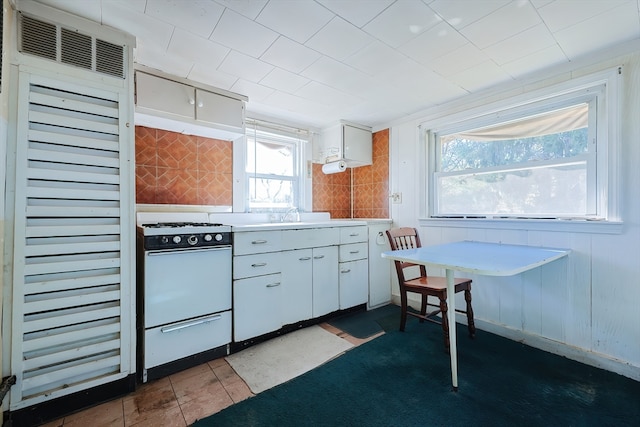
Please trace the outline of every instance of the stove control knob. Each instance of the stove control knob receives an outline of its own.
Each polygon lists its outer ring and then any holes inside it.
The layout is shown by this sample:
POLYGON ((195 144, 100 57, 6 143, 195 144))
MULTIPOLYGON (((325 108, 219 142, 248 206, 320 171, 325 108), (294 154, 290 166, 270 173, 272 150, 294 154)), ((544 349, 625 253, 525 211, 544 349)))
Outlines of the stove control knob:
POLYGON ((203 237, 206 242, 211 242, 213 238, 211 235, 212 234, 205 234, 204 237, 203 237))
POLYGON ((169 243, 169 238, 166 236, 162 236, 161 238, 161 242, 162 244, 166 244, 169 243))
POLYGON ((198 237, 194 235, 190 235, 187 240, 190 245, 194 245, 198 243, 198 237))
POLYGON ((219 233, 214 236, 214 239, 219 242, 219 240, 220 242, 223 238, 222 234, 219 234, 219 233))
POLYGON ((172 240, 175 244, 179 244, 182 240, 182 237, 178 235, 174 236, 172 240))

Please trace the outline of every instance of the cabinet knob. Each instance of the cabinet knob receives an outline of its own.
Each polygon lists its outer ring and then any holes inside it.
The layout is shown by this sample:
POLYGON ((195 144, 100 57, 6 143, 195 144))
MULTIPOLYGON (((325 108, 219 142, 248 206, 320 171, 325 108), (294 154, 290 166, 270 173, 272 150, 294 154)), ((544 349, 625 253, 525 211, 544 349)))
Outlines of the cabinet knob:
POLYGON ((202 101, 199 101, 197 105, 199 108, 202 108, 204 104, 203 103, 202 101))
POLYGON ((188 100, 188 101, 190 105, 194 105, 195 104, 195 100, 191 98, 188 100))

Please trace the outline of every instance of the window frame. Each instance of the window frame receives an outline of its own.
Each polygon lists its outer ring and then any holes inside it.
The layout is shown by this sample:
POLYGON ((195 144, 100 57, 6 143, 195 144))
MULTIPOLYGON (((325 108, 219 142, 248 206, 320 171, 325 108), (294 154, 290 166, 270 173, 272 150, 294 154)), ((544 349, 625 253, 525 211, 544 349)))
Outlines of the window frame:
MULTIPOLYGON (((421 204, 421 221, 434 221, 441 220, 436 209, 436 174, 439 162, 436 136, 490 125, 572 104, 595 95, 597 99, 597 112, 590 108, 590 114, 595 114, 596 123, 595 142, 597 157, 593 165, 597 182, 589 184, 589 191, 597 197, 595 204, 596 214, 590 217, 564 218, 579 221, 594 221, 616 223, 620 222, 618 193, 620 180, 619 173, 619 108, 622 67, 618 66, 595 74, 572 79, 565 82, 530 92, 523 92, 517 95, 479 107, 448 114, 443 114, 432 120, 422 122, 419 127, 421 137, 423 141, 426 172, 422 178, 424 187, 422 193, 424 199, 421 204)), ((489 215, 478 219, 490 221, 498 221, 506 219, 517 220, 515 215, 511 218, 495 215, 489 215)), ((461 215, 446 219, 458 224, 462 221, 471 220, 472 215, 461 215)), ((548 221, 548 218, 526 218, 529 223, 548 221)), ((593 170, 588 174, 594 176, 593 170)))
POLYGON ((311 192, 311 182, 309 172, 305 172, 304 166, 308 161, 311 151, 309 147, 313 133, 306 129, 301 129, 260 119, 246 118, 245 135, 241 138, 234 140, 233 157, 233 212, 285 212, 290 208, 278 207, 251 207, 250 198, 250 179, 255 178, 285 179, 292 182, 294 194, 293 206, 302 212, 310 210, 309 196, 311 192), (291 144, 295 147, 294 152, 294 176, 290 178, 286 175, 279 175, 258 173, 256 174, 247 172, 248 146, 254 132, 265 132, 275 135, 274 139, 268 138, 275 143, 291 144))

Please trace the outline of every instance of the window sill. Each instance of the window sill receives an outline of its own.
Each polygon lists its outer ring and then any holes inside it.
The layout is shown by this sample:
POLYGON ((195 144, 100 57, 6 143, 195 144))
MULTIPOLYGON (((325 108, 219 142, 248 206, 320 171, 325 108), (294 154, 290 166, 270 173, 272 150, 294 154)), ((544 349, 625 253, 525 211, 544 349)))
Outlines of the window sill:
POLYGON ((569 220, 561 219, 523 219, 511 218, 507 219, 493 218, 420 218, 419 222, 421 226, 463 228, 504 229, 511 229, 539 231, 567 232, 580 233, 603 234, 622 234, 623 222, 619 221, 593 221, 573 219, 569 220))

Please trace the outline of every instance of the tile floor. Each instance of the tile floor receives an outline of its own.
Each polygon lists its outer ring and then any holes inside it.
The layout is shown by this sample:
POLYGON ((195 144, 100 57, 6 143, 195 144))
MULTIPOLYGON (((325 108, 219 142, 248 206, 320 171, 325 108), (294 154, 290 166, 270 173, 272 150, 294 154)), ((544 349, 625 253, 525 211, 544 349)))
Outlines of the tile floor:
MULTIPOLYGON (((160 427, 187 426, 199 419, 203 418, 254 395, 246 384, 236 373, 223 357, 166 377, 142 385, 134 392, 126 396, 85 410, 45 424, 44 427, 77 426, 110 427, 149 426, 160 427)), ((358 339, 326 323, 319 325, 356 346, 380 336, 383 332, 365 339, 358 339)))

